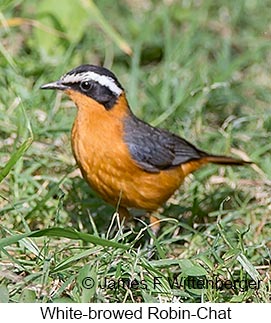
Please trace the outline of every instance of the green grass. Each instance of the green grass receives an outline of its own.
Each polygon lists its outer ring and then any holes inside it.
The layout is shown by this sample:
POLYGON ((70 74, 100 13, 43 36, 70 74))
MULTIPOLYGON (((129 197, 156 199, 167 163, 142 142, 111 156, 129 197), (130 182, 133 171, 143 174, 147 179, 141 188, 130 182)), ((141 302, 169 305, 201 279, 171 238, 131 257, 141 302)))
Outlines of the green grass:
POLYGON ((271 128, 270 1, 159 1, 108 1, 97 1, 97 8, 93 2, 67 1, 40 1, 38 8, 31 1, 5 0, 0 3, 0 139, 0 302, 148 302, 176 301, 185 302, 270 302, 271 194, 271 128), (82 63, 104 64, 113 70, 126 89, 130 105, 137 116, 154 125, 169 129, 182 136, 203 149, 214 153, 246 156, 255 162, 257 166, 236 168, 208 166, 188 177, 180 189, 164 207, 160 215, 162 227, 151 248, 149 242, 151 231, 145 218, 138 220, 134 228, 124 228, 118 224, 114 209, 103 202, 82 179, 73 159, 70 144, 70 133, 76 110, 67 97, 51 92, 39 91, 40 85, 58 79, 63 73, 82 63), (204 289, 176 284, 191 277, 197 282, 201 280, 231 282, 256 280, 257 288, 230 287, 220 290, 207 283, 204 289), (83 288, 86 276, 94 279, 94 288, 83 288))

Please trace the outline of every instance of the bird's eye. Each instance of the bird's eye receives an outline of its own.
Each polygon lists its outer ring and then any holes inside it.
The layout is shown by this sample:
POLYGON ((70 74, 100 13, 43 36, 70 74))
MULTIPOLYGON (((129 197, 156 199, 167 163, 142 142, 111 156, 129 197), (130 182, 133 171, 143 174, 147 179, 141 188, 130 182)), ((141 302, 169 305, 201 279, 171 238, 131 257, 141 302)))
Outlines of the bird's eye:
POLYGON ((87 81, 84 81, 80 83, 80 87, 82 90, 82 91, 86 92, 90 90, 92 86, 92 85, 91 83, 87 81))

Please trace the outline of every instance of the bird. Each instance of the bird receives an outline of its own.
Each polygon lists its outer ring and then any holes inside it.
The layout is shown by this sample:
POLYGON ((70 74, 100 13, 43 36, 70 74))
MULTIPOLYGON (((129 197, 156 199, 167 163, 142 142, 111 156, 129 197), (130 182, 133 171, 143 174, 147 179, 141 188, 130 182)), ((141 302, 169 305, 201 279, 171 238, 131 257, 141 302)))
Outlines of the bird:
MULTIPOLYGON (((155 127, 138 118, 132 111, 127 100, 126 93, 124 89, 113 72, 104 67, 88 64, 84 64, 73 69, 62 76, 57 81, 45 84, 40 88, 45 90, 49 89, 63 91, 77 105, 77 114, 72 128, 71 137, 72 150, 83 177, 91 187, 95 191, 108 203, 114 206, 117 210, 121 219, 131 219, 130 208, 141 209, 149 214, 151 224, 157 223, 157 217, 155 213, 173 194, 183 182, 186 176, 208 163, 224 165, 245 165, 252 162, 228 156, 218 155, 205 152, 179 136, 165 129, 155 127)), ((157 231, 160 226, 155 226, 157 231)))

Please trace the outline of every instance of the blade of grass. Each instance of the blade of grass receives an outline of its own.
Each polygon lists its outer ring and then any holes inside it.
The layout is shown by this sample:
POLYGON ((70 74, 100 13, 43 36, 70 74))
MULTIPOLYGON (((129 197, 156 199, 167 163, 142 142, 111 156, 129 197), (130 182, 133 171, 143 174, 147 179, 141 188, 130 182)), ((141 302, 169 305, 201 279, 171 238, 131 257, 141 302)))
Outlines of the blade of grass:
POLYGON ((89 256, 99 252, 101 249, 101 247, 95 247, 97 248, 92 248, 84 251, 78 254, 76 254, 68 258, 65 258, 64 261, 61 262, 57 264, 53 270, 50 271, 54 273, 67 269, 66 268, 70 267, 72 263, 73 263, 77 262, 83 258, 89 257, 89 256))
POLYGON ((17 242, 27 237, 41 237, 45 236, 50 237, 58 237, 67 238, 75 240, 81 240, 85 242, 88 242, 106 247, 120 248, 125 250, 129 249, 129 246, 111 240, 107 240, 90 234, 78 232, 72 228, 63 228, 55 227, 53 228, 49 228, 28 233, 18 234, 8 237, 4 238, 0 240, 0 248, 2 248, 17 242))
POLYGON ((15 62, 12 57, 9 53, 5 48, 1 42, 0 43, 0 52, 12 68, 16 71, 17 71, 16 63, 15 62))
POLYGON ((25 153, 31 145, 33 141, 33 139, 32 137, 28 137, 23 143, 11 156, 9 160, 5 166, 0 170, 0 183, 1 183, 3 179, 7 176, 13 167, 17 162, 25 153))
POLYGON ((26 127, 29 133, 29 136, 23 143, 11 156, 9 160, 5 166, 0 170, 0 183, 1 183, 3 179, 7 176, 13 167, 17 162, 25 153, 31 145, 34 139, 31 125, 24 108, 22 104, 21 107, 26 123, 26 127))
POLYGON ((47 26, 43 24, 37 20, 30 19, 26 18, 18 17, 13 17, 5 20, 5 25, 9 27, 15 27, 25 25, 29 25, 35 27, 44 31, 50 34, 60 37, 64 39, 67 39, 67 35, 64 33, 51 27, 47 26))
POLYGON ((115 42, 120 49, 128 55, 131 56, 132 54, 132 50, 128 43, 120 36, 120 34, 115 31, 111 25, 107 23, 107 21, 98 8, 92 0, 86 1, 88 0, 81 0, 84 7, 88 9, 92 17, 109 37, 115 42))
POLYGON ((241 254, 237 256, 237 259, 244 269, 254 281, 258 282, 259 278, 260 280, 260 276, 259 274, 255 268, 252 264, 242 252, 241 254))

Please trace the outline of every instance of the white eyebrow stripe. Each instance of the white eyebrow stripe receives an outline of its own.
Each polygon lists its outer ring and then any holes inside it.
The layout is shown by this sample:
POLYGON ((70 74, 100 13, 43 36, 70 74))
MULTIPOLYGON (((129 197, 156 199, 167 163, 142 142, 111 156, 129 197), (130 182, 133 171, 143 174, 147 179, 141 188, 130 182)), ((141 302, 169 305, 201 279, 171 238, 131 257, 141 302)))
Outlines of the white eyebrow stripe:
POLYGON ((88 71, 89 72, 84 72, 76 74, 67 74, 62 77, 61 80, 64 83, 75 83, 85 81, 92 81, 90 80, 97 82, 101 85, 106 87, 109 89, 118 96, 122 93, 122 89, 115 83, 114 79, 108 76, 98 74, 94 72, 88 71))

